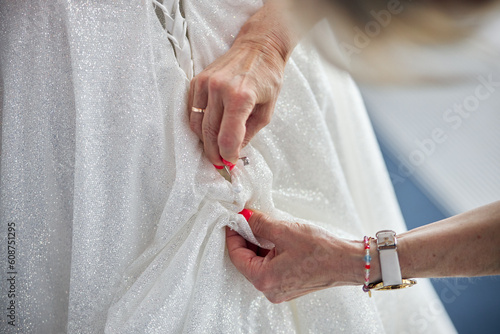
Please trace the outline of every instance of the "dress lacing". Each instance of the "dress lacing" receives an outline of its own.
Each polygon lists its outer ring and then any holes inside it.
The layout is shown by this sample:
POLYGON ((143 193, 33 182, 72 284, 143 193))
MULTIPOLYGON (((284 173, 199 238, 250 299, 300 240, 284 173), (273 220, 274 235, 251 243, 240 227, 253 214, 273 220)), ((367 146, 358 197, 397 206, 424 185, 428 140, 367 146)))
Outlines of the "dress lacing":
POLYGON ((180 0, 151 0, 155 7, 160 9, 163 16, 163 21, 160 17, 160 21, 161 21, 169 39, 173 45, 176 57, 180 67, 185 73, 188 79, 191 80, 193 76, 193 63, 191 49, 187 34, 187 24, 185 19, 182 15, 180 7, 180 0))

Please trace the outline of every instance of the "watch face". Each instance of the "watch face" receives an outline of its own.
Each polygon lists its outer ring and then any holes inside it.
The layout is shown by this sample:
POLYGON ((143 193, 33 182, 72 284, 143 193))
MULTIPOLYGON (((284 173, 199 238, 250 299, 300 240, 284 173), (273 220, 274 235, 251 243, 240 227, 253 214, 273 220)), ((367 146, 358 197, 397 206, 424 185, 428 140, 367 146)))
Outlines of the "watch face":
POLYGON ((395 249, 397 245, 397 241, 396 234, 394 231, 390 230, 382 230, 384 231, 379 231, 376 235, 377 241, 377 245, 379 250, 386 249, 395 249))

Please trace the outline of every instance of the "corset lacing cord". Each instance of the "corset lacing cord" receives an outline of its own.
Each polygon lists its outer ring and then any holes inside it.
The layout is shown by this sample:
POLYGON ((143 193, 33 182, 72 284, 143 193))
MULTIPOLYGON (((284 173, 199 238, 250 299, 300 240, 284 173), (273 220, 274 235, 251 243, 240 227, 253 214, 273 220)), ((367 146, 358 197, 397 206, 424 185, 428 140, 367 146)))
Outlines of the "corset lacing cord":
POLYGON ((187 34, 187 24, 185 18, 182 16, 179 5, 179 0, 152 0, 152 3, 159 8, 160 8, 163 13, 165 21, 165 28, 168 37, 174 47, 175 54, 180 67, 185 73, 188 79, 191 80, 193 76, 193 63, 191 49, 187 34))

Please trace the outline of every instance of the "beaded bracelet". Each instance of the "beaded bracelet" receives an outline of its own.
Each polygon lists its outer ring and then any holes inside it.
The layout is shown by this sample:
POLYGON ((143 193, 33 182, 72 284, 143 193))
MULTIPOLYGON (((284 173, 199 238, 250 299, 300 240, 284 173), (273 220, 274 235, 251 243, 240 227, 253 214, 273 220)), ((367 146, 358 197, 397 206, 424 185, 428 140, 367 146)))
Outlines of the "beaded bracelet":
POLYGON ((370 264, 371 260, 370 251, 370 243, 372 238, 370 237, 364 236, 364 246, 365 254, 364 258, 365 264, 365 281, 362 289, 363 289, 364 292, 368 292, 370 297, 371 297, 371 292, 369 288, 369 284, 370 264))

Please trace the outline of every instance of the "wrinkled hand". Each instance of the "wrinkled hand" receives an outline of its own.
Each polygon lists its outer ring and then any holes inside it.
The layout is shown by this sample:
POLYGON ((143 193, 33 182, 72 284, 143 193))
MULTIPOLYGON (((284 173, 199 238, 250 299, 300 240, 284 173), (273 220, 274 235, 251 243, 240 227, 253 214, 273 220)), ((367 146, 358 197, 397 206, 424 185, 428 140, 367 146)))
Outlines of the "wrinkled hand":
POLYGON ((278 303, 291 300, 311 292, 334 286, 362 284, 363 280, 363 242, 350 241, 337 238, 325 230, 314 226, 275 220, 259 212, 255 212, 249 220, 249 225, 256 236, 269 240, 275 244, 275 248, 269 251, 265 251, 246 241, 236 232, 226 227, 226 240, 230 258, 237 269, 260 291, 273 303, 278 303))
POLYGON ((244 147, 258 131, 270 122, 282 83, 285 60, 281 55, 270 46, 262 45, 257 42, 246 41, 237 43, 224 55, 219 58, 191 81, 188 106, 190 114, 190 126, 203 142, 206 155, 213 164, 223 166, 222 158, 230 162, 235 163, 239 157, 240 149, 244 147), (204 113, 192 112, 191 107, 206 109, 204 113))

